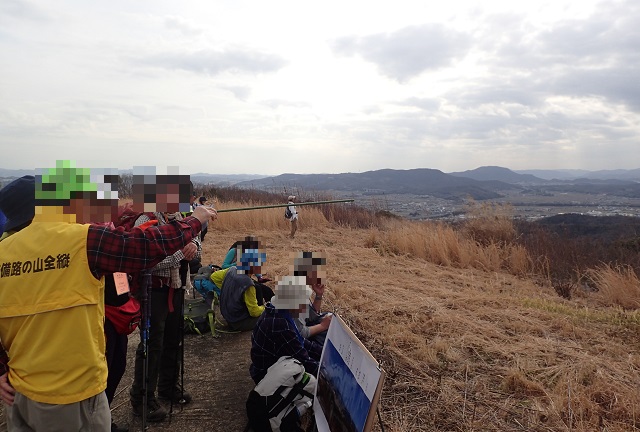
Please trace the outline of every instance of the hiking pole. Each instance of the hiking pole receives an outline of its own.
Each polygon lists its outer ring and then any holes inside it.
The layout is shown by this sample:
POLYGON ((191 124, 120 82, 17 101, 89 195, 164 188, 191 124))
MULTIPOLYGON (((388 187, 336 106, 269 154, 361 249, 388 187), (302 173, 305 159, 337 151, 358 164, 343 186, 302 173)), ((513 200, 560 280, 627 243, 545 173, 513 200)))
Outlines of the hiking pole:
POLYGON ((145 270, 142 275, 143 279, 142 290, 143 310, 141 331, 143 331, 141 335, 143 348, 143 375, 142 379, 143 401, 142 424, 142 428, 143 432, 147 429, 148 394, 148 361, 149 355, 148 348, 150 324, 150 301, 151 279, 151 270, 145 270))
MULTIPOLYGON (((180 380, 181 396, 180 403, 184 404, 186 401, 184 397, 184 373, 185 369, 184 364, 184 312, 185 296, 187 285, 187 281, 190 280, 190 261, 183 260, 181 263, 180 273, 182 285, 182 292, 180 298, 180 305, 179 314, 180 318, 179 322, 180 346, 180 353, 181 357, 180 364, 180 380)), ((195 289, 192 285, 191 289, 195 291, 195 289)))
POLYGON ((240 208, 220 209, 216 209, 217 213, 241 211, 261 209, 275 208, 293 206, 319 205, 324 204, 338 203, 349 202, 353 202, 355 199, 344 199, 340 200, 334 200, 322 201, 308 202, 289 204, 285 204, 267 205, 250 207, 240 208))

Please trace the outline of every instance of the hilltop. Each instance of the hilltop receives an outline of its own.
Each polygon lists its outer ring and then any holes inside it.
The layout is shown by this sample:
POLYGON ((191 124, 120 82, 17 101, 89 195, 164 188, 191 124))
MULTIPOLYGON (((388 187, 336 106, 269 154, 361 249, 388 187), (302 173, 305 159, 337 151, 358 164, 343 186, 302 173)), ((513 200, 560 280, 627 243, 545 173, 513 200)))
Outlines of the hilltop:
MULTIPOLYGON (((476 237, 469 237, 470 227, 454 229, 443 224, 390 220, 363 228, 354 228, 346 222, 338 222, 339 208, 332 208, 328 219, 318 208, 302 207, 299 233, 294 240, 287 239, 288 227, 280 209, 226 213, 210 225, 203 251, 203 263, 220 263, 231 243, 248 234, 260 235, 269 252, 264 272, 276 277, 288 274, 291 250, 325 251, 328 256, 326 308, 341 315, 388 373, 379 407, 385 432, 481 430, 486 431, 628 431, 638 427, 637 408, 640 404, 637 386, 640 381, 640 283, 633 271, 592 271, 590 289, 574 286, 567 297, 561 296, 560 287, 533 270, 534 263, 544 269, 544 261, 528 255, 521 247, 509 244, 509 224, 505 218, 490 214, 474 226, 476 237), (482 232, 504 241, 482 241, 482 232), (614 299, 615 288, 622 298, 614 299)), ((171 430, 241 432, 246 424, 244 401, 251 385, 248 373, 250 336, 246 333, 218 338, 191 336, 186 338, 186 387, 196 395, 193 403, 176 412, 170 422, 151 426, 149 430, 171 430)), ((127 394, 137 336, 133 334, 129 343, 130 362, 114 406, 114 419, 139 427, 139 420, 131 418, 127 394)), ((242 207, 242 203, 220 201, 220 208, 242 207)))
MULTIPOLYGON (((571 301, 560 296, 553 284, 527 273, 515 275, 488 256, 491 246, 473 252, 460 242, 456 253, 451 245, 450 231, 423 227, 417 222, 391 222, 383 228, 354 229, 328 222, 319 211, 308 207, 301 211, 301 229, 294 240, 287 239, 287 225, 278 208, 260 212, 226 213, 210 227, 204 249, 205 262, 220 262, 229 245, 245 234, 258 234, 268 246, 267 273, 279 277, 288 273, 289 253, 293 250, 320 250, 329 254, 327 307, 343 317, 388 373, 379 409, 386 432, 473 430, 509 431, 534 430, 557 431, 592 431, 603 425, 609 431, 628 431, 637 425, 635 411, 640 402, 636 387, 640 379, 640 356, 635 348, 640 342, 640 316, 632 309, 625 311, 610 304, 600 293, 575 289, 571 301), (426 260, 418 251, 425 240, 434 257, 426 260), (460 261, 446 258, 448 253, 460 256, 460 261), (434 239, 422 239, 433 232, 434 239)), ((215 377, 228 361, 236 375, 221 388, 207 391, 208 405, 217 406, 224 400, 225 416, 234 426, 243 423, 246 379, 250 341, 243 335, 223 335, 226 346, 237 356, 212 350, 215 377)), ((187 430, 241 431, 222 427, 217 419, 206 426, 188 423, 187 430)), ((211 345, 207 338, 189 339, 199 358, 211 345)), ((518 248, 501 254, 511 268, 517 268, 518 248)), ((196 405, 192 414, 207 417, 207 406, 196 405)), ((640 291, 636 278, 636 294, 640 291)))

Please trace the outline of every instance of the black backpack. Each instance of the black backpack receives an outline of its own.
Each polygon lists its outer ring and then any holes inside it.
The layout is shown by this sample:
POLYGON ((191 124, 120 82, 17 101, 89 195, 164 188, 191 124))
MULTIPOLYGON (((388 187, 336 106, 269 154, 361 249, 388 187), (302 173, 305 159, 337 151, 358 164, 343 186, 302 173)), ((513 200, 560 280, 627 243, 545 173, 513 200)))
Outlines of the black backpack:
POLYGON ((293 215, 291 211, 289 206, 288 205, 285 209, 284 217, 287 219, 291 219, 291 218, 293 215))

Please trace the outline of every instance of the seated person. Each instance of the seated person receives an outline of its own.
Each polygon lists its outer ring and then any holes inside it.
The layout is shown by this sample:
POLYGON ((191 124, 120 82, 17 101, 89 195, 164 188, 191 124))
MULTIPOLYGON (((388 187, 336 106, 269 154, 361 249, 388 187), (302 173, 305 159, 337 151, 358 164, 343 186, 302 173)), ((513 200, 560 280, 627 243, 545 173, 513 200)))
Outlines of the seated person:
POLYGON ((293 276, 305 276, 306 282, 311 288, 313 292, 313 301, 310 299, 309 315, 305 322, 297 321, 298 328, 303 337, 318 343, 322 346, 326 338, 326 334, 330 324, 332 315, 321 313, 322 301, 325 289, 325 286, 323 282, 326 278, 326 254, 319 252, 303 252, 297 252, 293 254, 293 276))
POLYGON ((258 288, 251 275, 260 273, 262 264, 266 261, 266 251, 257 237, 249 236, 243 240, 238 248, 238 259, 236 265, 219 271, 213 272, 210 279, 220 290, 220 309, 231 330, 243 331, 252 329, 265 308, 264 304, 274 295, 272 290, 265 286, 258 288))
MULTIPOLYGON (((238 250, 242 248, 243 241, 244 242, 250 241, 251 236, 247 236, 244 240, 239 240, 232 244, 228 251, 222 264, 220 268, 222 269, 226 269, 232 266, 235 266, 237 262, 237 256, 238 250)), ((261 284, 267 282, 272 280, 260 274, 256 274, 257 282, 261 284)))
POLYGON ((264 313, 260 316, 252 334, 252 338, 250 375, 256 384, 266 375, 268 368, 276 362, 281 356, 290 356, 300 361, 308 373, 317 376, 322 347, 302 337, 295 324, 296 319, 304 320, 308 313, 311 290, 306 284, 305 278, 301 276, 285 276, 277 283, 276 294, 266 306, 264 313))

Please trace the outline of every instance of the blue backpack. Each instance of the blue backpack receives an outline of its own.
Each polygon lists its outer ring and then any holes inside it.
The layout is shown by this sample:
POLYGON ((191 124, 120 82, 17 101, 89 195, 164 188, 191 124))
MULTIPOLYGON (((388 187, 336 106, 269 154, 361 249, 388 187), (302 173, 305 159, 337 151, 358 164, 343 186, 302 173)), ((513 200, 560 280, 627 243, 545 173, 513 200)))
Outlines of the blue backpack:
POLYGON ((213 283, 210 278, 212 273, 217 270, 213 264, 208 264, 210 265, 200 267, 195 277, 194 278, 193 285, 198 292, 205 298, 207 298, 207 295, 212 292, 219 297, 221 293, 221 289, 213 283))

